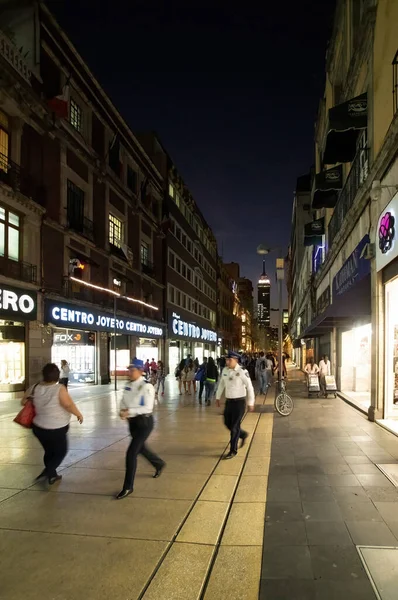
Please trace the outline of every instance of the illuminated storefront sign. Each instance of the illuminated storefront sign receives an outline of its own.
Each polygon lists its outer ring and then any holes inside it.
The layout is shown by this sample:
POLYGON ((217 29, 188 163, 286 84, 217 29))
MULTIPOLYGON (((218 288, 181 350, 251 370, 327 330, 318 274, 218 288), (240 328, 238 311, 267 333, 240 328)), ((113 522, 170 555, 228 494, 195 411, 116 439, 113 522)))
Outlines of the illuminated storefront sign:
POLYGON ((37 316, 37 294, 34 292, 24 290, 8 286, 0 286, 0 319, 7 317, 13 318, 16 320, 36 320, 37 316))
POLYGON ((397 229, 398 201, 398 192, 385 208, 380 215, 377 228, 376 247, 376 267, 377 271, 382 269, 394 259, 398 256, 397 229))
POLYGON ((160 324, 133 320, 117 314, 116 319, 108 313, 82 308, 72 305, 50 301, 45 301, 45 319, 47 323, 51 323, 60 327, 69 326, 74 329, 79 328, 97 331, 103 331, 112 332, 116 331, 128 334, 139 335, 146 337, 161 337, 164 333, 164 328, 160 324))
POLYGON ((213 330, 207 329, 203 327, 199 326, 195 323, 184 321, 181 318, 177 313, 173 312, 170 317, 169 322, 169 333, 170 337, 177 336, 175 337, 189 338, 206 342, 216 343, 218 339, 217 333, 213 330))
POLYGON ((363 257, 363 252, 367 244, 369 244, 370 240, 369 236, 365 235, 338 272, 333 279, 333 298, 335 302, 336 297, 341 295, 348 291, 363 279, 370 274, 370 261, 363 257))

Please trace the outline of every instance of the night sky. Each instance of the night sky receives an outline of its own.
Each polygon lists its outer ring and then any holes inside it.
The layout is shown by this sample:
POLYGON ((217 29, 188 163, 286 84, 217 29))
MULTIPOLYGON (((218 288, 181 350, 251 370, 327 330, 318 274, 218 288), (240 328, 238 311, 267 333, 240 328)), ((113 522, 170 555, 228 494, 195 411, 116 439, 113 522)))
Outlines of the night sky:
MULTIPOLYGON (((314 124, 319 100, 323 92, 325 53, 332 26, 335 0, 303 0, 299 2, 218 2, 129 0, 103 0, 99 3, 76 0, 49 0, 48 5, 103 87, 133 130, 156 130, 217 238, 219 251, 225 260, 241 263, 241 275, 252 279, 254 286, 262 267, 261 257, 256 254, 256 245, 283 246, 285 254, 289 242, 293 195, 296 178, 308 170, 313 161, 314 124)), ((272 272, 276 254, 267 257, 267 270, 272 272)), ((276 306, 276 294, 272 295, 272 303, 276 306)))

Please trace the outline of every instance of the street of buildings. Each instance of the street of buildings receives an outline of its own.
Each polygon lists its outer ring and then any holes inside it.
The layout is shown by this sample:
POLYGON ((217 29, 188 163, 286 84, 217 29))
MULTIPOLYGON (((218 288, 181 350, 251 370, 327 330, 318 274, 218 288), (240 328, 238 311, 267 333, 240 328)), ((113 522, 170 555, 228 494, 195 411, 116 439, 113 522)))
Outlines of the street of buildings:
POLYGON ((367 572, 389 600, 397 591, 388 569, 391 559, 387 551, 380 562, 382 548, 398 546, 398 490, 379 468, 398 469, 398 439, 339 399, 307 399, 301 372, 291 370, 289 388, 296 401, 293 414, 287 419, 274 414, 272 398, 257 397, 256 411, 245 416, 244 426, 250 433, 249 441, 233 461, 220 460, 229 439, 218 408, 200 406, 189 396, 178 397, 174 380, 168 381, 164 401, 155 408, 156 427, 149 444, 168 462, 162 477, 153 480, 151 468, 140 459, 134 494, 120 503, 114 500, 123 478, 125 450, 129 442, 126 426, 117 416, 118 407, 112 390, 101 394, 76 392, 75 398, 85 418, 82 427, 73 421, 70 432, 70 450, 62 469, 63 480, 50 489, 32 482, 41 468, 42 452, 30 431, 24 431, 12 422, 7 408, 0 416, 0 544, 2 559, 0 598, 10 600, 62 597, 66 600, 107 599, 239 600, 244 599, 335 600, 344 596, 354 600, 374 600, 375 596, 367 572), (367 547, 379 547, 372 553, 367 547))
POLYGON ((325 353, 330 357, 332 373, 343 396, 372 420, 377 420, 398 434, 398 372, 397 368, 398 328, 398 251, 396 221, 398 194, 397 157, 398 139, 397 82, 398 56, 393 24, 398 17, 398 4, 388 0, 359 2, 337 2, 333 32, 327 52, 325 69, 326 81, 323 97, 320 102, 315 130, 314 165, 307 174, 298 176, 294 201, 288 274, 290 329, 296 363, 303 368, 312 356, 318 363, 325 353))
POLYGON ((252 283, 238 275, 235 281, 222 262, 213 232, 164 146, 154 134, 132 131, 43 2, 17 2, 2 14, 0 61, 3 82, 0 105, 0 401, 20 396, 30 383, 38 381, 44 363, 67 360, 71 368, 70 382, 79 385, 107 385, 115 376, 126 377, 130 358, 161 360, 172 374, 180 361, 191 353, 192 358, 217 357, 229 350, 256 351, 252 283))

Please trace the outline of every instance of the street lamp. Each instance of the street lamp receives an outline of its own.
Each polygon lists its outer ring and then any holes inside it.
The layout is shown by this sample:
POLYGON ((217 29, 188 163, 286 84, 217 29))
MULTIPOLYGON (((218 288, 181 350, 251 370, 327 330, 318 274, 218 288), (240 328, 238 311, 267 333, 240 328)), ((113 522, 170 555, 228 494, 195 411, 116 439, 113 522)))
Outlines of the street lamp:
MULTIPOLYGON (((284 279, 284 258, 276 258, 276 272, 278 287, 279 306, 278 345, 278 361, 279 365, 278 372, 278 394, 281 390, 281 384, 283 372, 282 352, 283 338, 283 318, 282 283, 284 279)), ((274 251, 282 253, 281 249, 274 248, 270 248, 262 244, 257 247, 257 254, 262 255, 267 255, 274 251)))

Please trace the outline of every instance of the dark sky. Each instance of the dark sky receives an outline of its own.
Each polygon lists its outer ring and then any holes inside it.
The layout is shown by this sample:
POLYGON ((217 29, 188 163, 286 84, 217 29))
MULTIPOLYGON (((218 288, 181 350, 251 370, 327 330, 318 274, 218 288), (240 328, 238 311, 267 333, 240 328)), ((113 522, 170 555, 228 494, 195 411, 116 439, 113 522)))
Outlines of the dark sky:
MULTIPOLYGON (((254 284, 262 268, 261 257, 256 255, 256 245, 283 246, 285 253, 289 241, 293 194, 297 176, 307 171, 313 161, 313 131, 318 102, 323 92, 326 44, 330 36, 335 0, 314 0, 265 2, 203 1, 103 0, 99 2, 79 0, 49 0, 48 5, 119 110, 134 130, 156 130, 217 237, 220 251, 226 261, 238 261, 241 265, 241 274, 252 279, 254 284)), ((276 254, 267 257, 267 270, 272 270, 276 254)))

